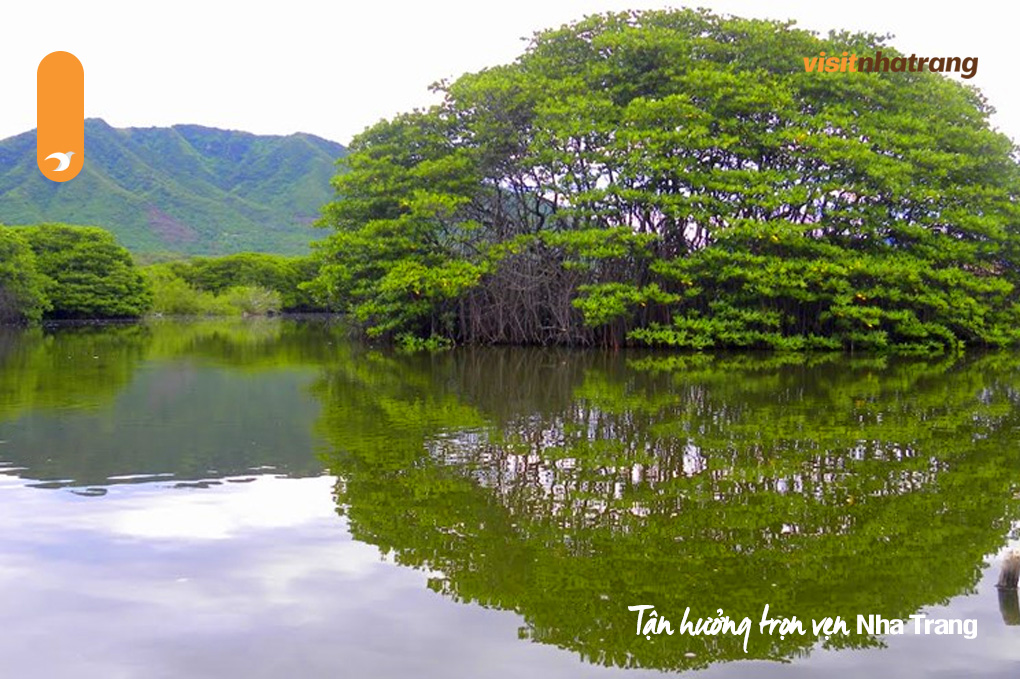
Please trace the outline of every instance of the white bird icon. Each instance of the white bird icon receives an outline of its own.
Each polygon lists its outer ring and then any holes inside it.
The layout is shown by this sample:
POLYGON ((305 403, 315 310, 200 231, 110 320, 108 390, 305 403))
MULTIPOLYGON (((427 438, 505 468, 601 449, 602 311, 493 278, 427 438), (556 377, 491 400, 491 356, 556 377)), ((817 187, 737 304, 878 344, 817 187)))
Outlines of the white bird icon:
POLYGON ((71 156, 75 154, 73 152, 61 153, 54 153, 48 156, 45 160, 55 159, 59 159, 59 164, 54 171, 63 171, 67 169, 71 161, 71 156))

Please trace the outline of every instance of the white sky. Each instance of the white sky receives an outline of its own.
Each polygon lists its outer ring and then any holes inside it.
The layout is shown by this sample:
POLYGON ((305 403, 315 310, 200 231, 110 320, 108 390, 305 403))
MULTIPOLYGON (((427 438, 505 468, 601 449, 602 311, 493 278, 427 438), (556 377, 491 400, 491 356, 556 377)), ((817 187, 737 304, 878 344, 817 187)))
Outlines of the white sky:
MULTIPOLYGON (((41 58, 51 51, 68 50, 80 57, 86 73, 86 116, 103 118, 116 127, 193 123, 265 134, 312 133, 343 143, 374 121, 433 101, 427 85, 437 80, 513 60, 525 48, 521 38, 600 11, 680 5, 643 0, 563 0, 368 2, 290 0, 284 3, 223 1, 117 2, 106 0, 3 0, 0 11, 0 139, 35 127, 35 70, 41 58)), ((694 4, 737 16, 796 20, 800 27, 824 32, 831 28, 896 34, 892 43, 902 51, 923 56, 978 56, 978 74, 968 82, 979 87, 998 110, 992 124, 1020 140, 1020 92, 1015 42, 1020 6, 1005 1, 933 2, 894 2, 890 0, 702 0, 694 4)))

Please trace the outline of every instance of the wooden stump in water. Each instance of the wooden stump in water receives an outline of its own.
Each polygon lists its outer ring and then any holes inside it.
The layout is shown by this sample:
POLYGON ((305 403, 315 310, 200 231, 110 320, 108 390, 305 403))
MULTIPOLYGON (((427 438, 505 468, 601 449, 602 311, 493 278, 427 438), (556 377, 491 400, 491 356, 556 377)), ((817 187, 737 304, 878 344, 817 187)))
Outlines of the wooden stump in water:
POLYGON ((1020 600, 1017 589, 999 589, 998 592, 1000 611, 1004 624, 1008 626, 1020 626, 1020 600))
POLYGON ((1007 554, 1003 562, 1002 569, 997 587, 1001 590, 1006 589, 1016 590, 1020 579, 1020 553, 1014 550, 1007 554))

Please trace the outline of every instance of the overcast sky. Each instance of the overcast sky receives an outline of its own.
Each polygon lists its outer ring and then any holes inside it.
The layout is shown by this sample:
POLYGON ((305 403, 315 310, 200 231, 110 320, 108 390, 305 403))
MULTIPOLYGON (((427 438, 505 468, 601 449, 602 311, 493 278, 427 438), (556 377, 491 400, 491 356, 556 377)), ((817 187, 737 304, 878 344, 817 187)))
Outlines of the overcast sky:
MULTIPOLYGON (((35 127, 35 72, 40 59, 56 49, 74 52, 83 63, 86 76, 86 113, 120 127, 193 123, 265 134, 313 133, 343 143, 377 119, 433 102, 427 86, 437 80, 513 60, 525 48, 522 39, 543 28, 554 27, 598 11, 681 6, 638 0, 564 0, 365 2, 291 0, 283 3, 179 0, 175 2, 117 2, 90 0, 33 2, 9 0, 0 6, 0 139, 35 127)), ((1020 139, 1020 90, 1014 46, 1020 5, 979 0, 964 2, 903 2, 864 0, 702 0, 694 5, 740 16, 796 20, 800 27, 823 32, 833 28, 896 34, 893 44, 904 52, 925 56, 978 56, 978 74, 968 82, 979 87, 998 110, 992 123, 1015 139, 1020 139)))

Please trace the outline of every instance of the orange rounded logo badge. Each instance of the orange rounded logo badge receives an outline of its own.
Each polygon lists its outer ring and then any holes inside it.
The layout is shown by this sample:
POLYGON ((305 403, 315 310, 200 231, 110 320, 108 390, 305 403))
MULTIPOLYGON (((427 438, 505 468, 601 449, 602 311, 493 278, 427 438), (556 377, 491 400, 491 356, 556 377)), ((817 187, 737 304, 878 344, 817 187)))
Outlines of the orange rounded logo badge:
POLYGON ((40 63, 37 72, 37 164, 43 175, 55 182, 69 181, 78 175, 84 165, 84 71, 80 62, 72 53, 60 51, 47 55, 40 63))

